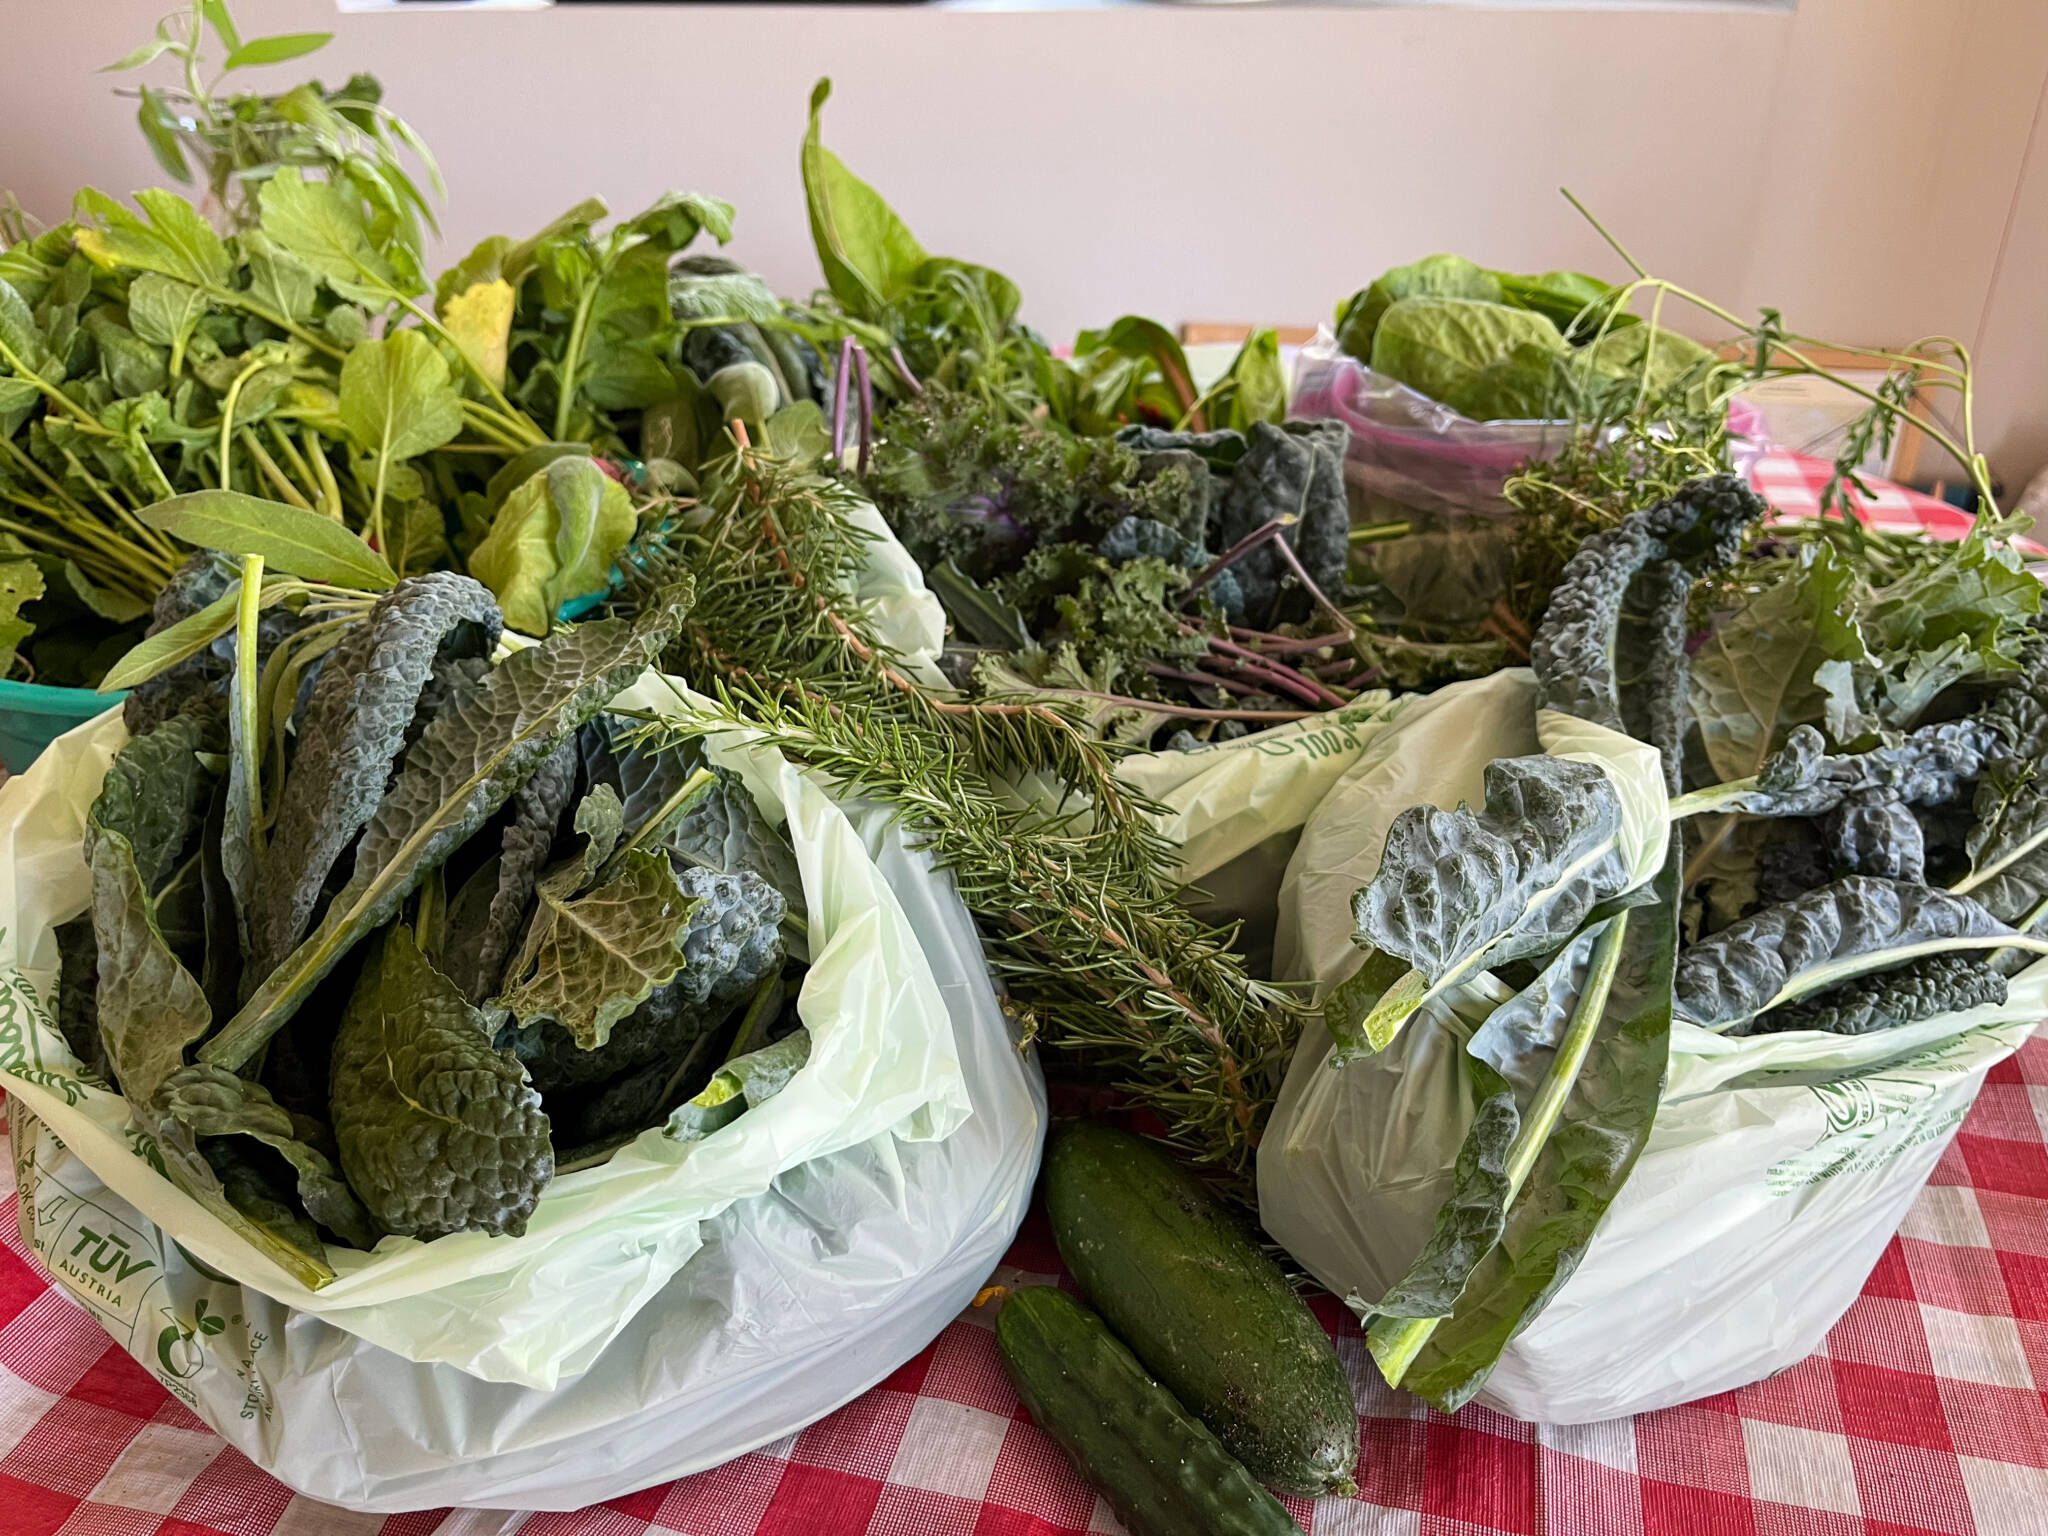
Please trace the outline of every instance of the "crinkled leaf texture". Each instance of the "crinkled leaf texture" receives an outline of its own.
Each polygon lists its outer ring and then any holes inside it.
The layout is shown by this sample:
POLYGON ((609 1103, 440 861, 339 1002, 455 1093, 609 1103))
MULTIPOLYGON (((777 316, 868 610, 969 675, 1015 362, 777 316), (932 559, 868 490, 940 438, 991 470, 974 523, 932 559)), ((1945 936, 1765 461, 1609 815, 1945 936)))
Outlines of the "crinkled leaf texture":
POLYGON ((1928 886, 1861 875, 1848 877, 1742 919, 1688 949, 1678 965, 1675 997, 1679 1014, 1706 1028, 1724 1031, 1775 1008, 1870 972, 1886 970, 1925 956, 1969 949, 2025 948, 2048 954, 2048 941, 2016 933, 1971 898, 1928 886))
POLYGON ((547 1118, 515 1055, 494 1049, 485 1019, 421 955, 409 929, 396 924, 383 935, 357 983, 335 1038, 331 1107, 342 1169, 374 1219, 389 1232, 425 1239, 463 1230, 518 1235, 554 1172, 547 1118))
POLYGON ((1372 1048, 1381 1048, 1416 1006, 1484 966, 1547 951, 1568 939, 1596 904, 1629 888, 1638 878, 1625 845, 1622 801, 1609 774, 1597 764, 1565 758, 1540 756, 1495 760, 1484 772, 1484 810, 1412 807, 1393 821, 1379 871, 1353 898, 1359 942, 1405 961, 1413 970, 1384 993, 1362 1025, 1372 1048))
POLYGON ((350 880, 330 903, 317 929, 256 987, 237 1015, 202 1051, 203 1060, 232 1069, 247 1061, 288 1018, 311 990, 356 943, 393 917, 404 898, 503 805, 554 750, 652 664, 679 629, 688 606, 687 590, 671 589, 649 603, 634 620, 602 620, 566 629, 505 659, 455 708, 431 723, 403 759, 399 775, 360 839, 350 880))
POLYGON ((1445 1412, 1455 1411, 1481 1389, 1505 1348, 1570 1278, 1649 1138, 1663 1089, 1671 1025, 1680 860, 1668 857, 1653 886, 1655 900, 1617 915, 1616 960, 1602 1007, 1575 1009, 1554 1063, 1532 1102, 1523 1104, 1529 1132, 1542 1140, 1497 1241, 1473 1271, 1449 1316, 1435 1326, 1401 1377, 1401 1385, 1445 1412), (1590 1032, 1580 1063, 1566 1075, 1572 1034, 1590 1032))
POLYGON ((191 1065, 171 1074, 158 1093, 165 1114, 186 1128, 202 1144, 218 1138, 248 1137, 277 1153, 293 1171, 298 1196, 315 1220, 360 1250, 373 1247, 379 1234, 362 1204, 320 1144, 326 1139, 324 1128, 279 1106, 262 1086, 211 1066, 191 1065))
POLYGON ((459 656, 487 657, 498 641, 503 621, 489 593, 479 583, 453 573, 439 572, 405 579, 382 597, 363 620, 350 628, 319 674, 309 702, 296 719, 298 743, 257 872, 258 903, 251 916, 253 976, 268 975, 302 938, 336 860, 375 815, 437 659, 459 656))
POLYGON ((2042 770, 2048 762, 2048 638, 2035 638, 2023 649, 2020 677, 1994 697, 1980 718, 1999 740, 1977 789, 1974 806, 1976 821, 1967 842, 1973 870, 1956 888, 1971 894, 2003 921, 2028 925, 2048 899, 2048 777, 2042 770))
POLYGON ((543 879, 537 891, 538 903, 519 951, 507 971, 512 983, 493 1003, 526 1024, 548 1019, 563 1025, 586 1050, 604 1044, 614 1024, 674 976, 685 960, 680 942, 697 902, 685 896, 665 854, 636 848, 627 852, 617 875, 579 896, 552 878, 543 879))
POLYGON ((1900 1028, 1940 1015, 2005 1004, 2008 996, 2007 978, 1983 958, 1939 952, 1890 971, 1862 976, 1795 1004, 1773 1010, 1731 1033, 1762 1034, 1806 1030, 1853 1036, 1900 1028))
POLYGON ((513 796, 498 855, 475 873, 451 906, 445 970, 470 999, 480 1001, 496 991, 520 934, 540 874, 553 848, 556 830, 575 790, 578 763, 573 743, 565 739, 513 796))

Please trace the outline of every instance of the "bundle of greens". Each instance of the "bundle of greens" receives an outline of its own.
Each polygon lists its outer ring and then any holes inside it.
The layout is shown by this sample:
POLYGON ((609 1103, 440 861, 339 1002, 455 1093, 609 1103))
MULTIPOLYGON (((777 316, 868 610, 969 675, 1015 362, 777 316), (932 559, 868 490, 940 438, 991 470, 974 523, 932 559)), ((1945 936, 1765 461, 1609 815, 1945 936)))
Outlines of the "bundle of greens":
POLYGON ((1667 775, 1671 837, 1661 872, 1637 890, 1620 842, 1623 809, 1603 770, 1572 758, 1534 757, 1491 763, 1483 810, 1414 807, 1392 824, 1380 869, 1353 901, 1365 968, 1333 995, 1326 1015, 1343 1059, 1382 1048, 1417 1011, 1489 970, 1518 991, 1459 994, 1485 1014, 1465 1045, 1478 1108, 1434 1233, 1406 1276, 1372 1307, 1367 1341, 1387 1380, 1453 1409, 1479 1389, 1505 1346, 1565 1280, 1630 1171, 1655 1118, 1672 1020, 1725 1033, 1883 1030, 2003 1001, 2010 960, 2048 953, 2037 925, 2048 908, 2048 821, 2029 807, 2048 754, 2037 695, 2039 586, 1987 527, 1956 546, 1888 540, 1884 572, 1835 558, 1830 537, 1752 543, 1763 505, 1732 476, 1695 481, 1585 538, 1565 562, 1530 651, 1541 707, 1655 744, 1667 775), (1704 638, 1694 632, 1695 598, 1704 590, 1711 606, 1704 638))
POLYGON ((318 514, 279 506, 254 531, 216 530, 174 511, 167 524, 186 541, 238 553, 222 601, 233 616, 225 694, 210 675, 174 672, 177 647, 147 641, 133 668, 163 678, 154 724, 120 750, 88 821, 91 911, 59 931, 64 977, 98 979, 60 992, 60 1021, 78 1059, 120 1088, 173 1181, 310 1286, 332 1277, 323 1246, 471 1231, 519 1234, 554 1174, 598 1160, 651 1126, 685 1139, 705 1134, 778 1089, 807 1055, 786 1007, 784 930, 802 931, 793 856, 738 782, 691 751, 650 751, 637 723, 604 712, 680 635, 690 601, 686 585, 649 593, 636 614, 564 628, 493 663, 505 620, 488 590, 466 576, 362 571, 362 546, 318 514))
POLYGON ((1437 254, 1390 270, 1337 307, 1336 337, 1339 348, 1378 372, 1474 420, 1579 420, 1617 398, 1634 405, 1665 396, 1718 397, 1721 378, 1733 371, 1699 343, 1630 312, 1627 291, 1581 273, 1561 271, 1529 276, 1489 270, 1457 255, 1437 254))
POLYGON ((538 634, 574 599, 602 596, 635 522, 613 499, 593 515, 504 504, 549 458, 576 452, 627 460, 647 409, 703 396, 670 307, 668 265, 703 230, 728 238, 731 210, 715 199, 672 193, 641 214, 600 230, 604 205, 588 201, 525 241, 488 240, 429 290, 420 238, 430 207, 395 151, 425 152, 361 77, 338 94, 305 85, 283 95, 219 97, 199 82, 201 39, 214 36, 231 68, 298 57, 324 37, 240 40, 224 7, 210 0, 122 63, 177 58, 188 81, 183 91, 144 90, 143 122, 171 171, 186 173, 185 147, 202 163, 220 228, 171 191, 142 191, 131 209, 90 188, 79 194, 74 221, 17 241, 0 257, 0 659, 43 682, 95 685, 133 640, 190 548, 144 513, 153 503, 205 490, 260 496, 316 512, 357 536, 399 575, 465 565, 487 545, 478 574, 505 598, 515 625, 538 634))

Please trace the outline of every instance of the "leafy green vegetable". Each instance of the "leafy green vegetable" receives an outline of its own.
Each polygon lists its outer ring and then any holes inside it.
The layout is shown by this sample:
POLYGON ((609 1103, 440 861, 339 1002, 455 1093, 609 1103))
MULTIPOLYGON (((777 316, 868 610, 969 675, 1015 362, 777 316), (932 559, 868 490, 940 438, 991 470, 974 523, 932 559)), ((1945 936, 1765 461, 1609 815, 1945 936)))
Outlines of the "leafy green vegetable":
MULTIPOLYGON (((1435 1324, 1413 1354, 1397 1381, 1443 1411, 1456 1411, 1482 1387, 1505 1348, 1569 1279, 1650 1136, 1664 1081, 1671 1021, 1680 861, 1673 852, 1653 886, 1654 901, 1618 913, 1593 949, 1584 986, 1568 1013, 1551 1002, 1545 1027, 1519 1031, 1541 1061, 1552 1027, 1559 1032, 1539 1083, 1521 1105, 1520 1129, 1502 1162, 1512 1190, 1509 1212, 1499 1237, 1469 1277, 1450 1314, 1435 1324)), ((1400 1361, 1384 1328, 1376 1356, 1400 1361)))
POLYGON ((17 648, 33 632, 33 626, 20 616, 21 607, 43 596, 45 588, 42 572, 32 560, 23 559, 0 562, 0 677, 14 669, 17 648))
POLYGON ((1343 1054, 1382 1048, 1416 1009, 1485 966, 1551 950, 1568 939, 1597 904, 1627 888, 1631 868, 1621 846, 1622 810, 1613 782, 1594 764, 1545 756, 1496 760, 1485 769, 1485 810, 1410 807, 1391 824, 1379 871, 1353 898, 1358 942, 1410 966, 1359 1019, 1333 1018, 1333 1029, 1343 1054))
POLYGON ((1945 1013, 2003 1004, 2009 995, 2005 976, 1984 959, 1964 955, 1932 954, 1893 970, 1858 977, 1797 1003, 1774 1009, 1729 1033, 1756 1034, 1811 1030, 1852 1036, 1898 1028, 1945 1013))
POLYGON ((832 89, 829 79, 820 79, 811 95, 808 126, 801 158, 807 210, 813 238, 831 291, 854 313, 866 319, 879 319, 903 295, 928 257, 921 245, 876 191, 850 171, 838 157, 822 145, 819 117, 832 89))
POLYGON ((331 901, 317 929, 254 990, 235 1017, 203 1048, 202 1060, 232 1069, 244 1063, 289 1018, 311 989, 361 938, 391 918, 412 889, 504 803, 554 749, 651 664, 680 628, 689 601, 685 591, 672 590, 652 600, 636 621, 604 620, 559 633, 540 645, 516 652, 489 673, 475 693, 430 724, 402 761, 398 777, 363 833, 349 881, 331 901))
POLYGON ((338 523, 298 508, 228 490, 197 491, 142 509, 142 521, 196 546, 232 555, 258 555, 269 568, 311 580, 366 590, 387 590, 398 579, 382 556, 352 536, 338 523))
POLYGON ((497 595, 512 626, 528 634, 544 635, 570 601, 605 590, 616 561, 634 534, 637 519, 627 490, 587 457, 557 458, 508 495, 470 559, 471 572, 497 595))
POLYGON ((422 956, 410 930, 400 924, 383 934, 363 969, 335 1037, 332 1111, 342 1170, 376 1222, 390 1232, 422 1239, 465 1230, 519 1235, 554 1170, 547 1120, 516 1056, 494 1049, 483 1017, 422 956))
POLYGON ((1686 1017, 1707 1028, 1723 1030, 1840 983, 1927 956, 1971 949, 2021 948, 2048 954, 2048 941, 2017 933, 1968 897, 1930 887, 1869 876, 1848 876, 1783 904, 1748 916, 1688 949, 1680 960, 1675 982, 1677 1007, 1686 1017))
POLYGON ((1441 297, 1497 303, 1504 299, 1500 278, 1462 257, 1440 253, 1390 270, 1338 307, 1336 319, 1336 338, 1340 349, 1361 360, 1370 362, 1379 326, 1388 310, 1399 300, 1424 296, 1441 297))
POLYGON ((1419 296, 1399 299, 1384 312, 1374 330, 1370 363, 1374 370, 1456 410, 1489 410, 1501 387, 1497 379, 1488 379, 1486 370, 1513 359, 1517 371, 1527 370, 1529 354, 1517 349, 1532 348, 1538 356, 1564 353, 1566 344, 1554 325, 1538 314, 1478 299, 1419 296))
POLYGON ((297 719, 297 750, 279 796, 266 848, 257 868, 258 901, 252 914, 251 959, 254 975, 269 975, 300 941, 338 860, 376 813, 436 661, 454 656, 488 657, 498 640, 502 622, 495 606, 478 584, 447 572, 407 578, 384 595, 332 652, 297 719))
POLYGON ((393 467, 452 441, 464 428, 461 398, 445 359, 426 336, 417 330, 400 330, 381 340, 364 341, 351 349, 341 369, 338 412, 364 462, 357 464, 357 476, 372 487, 370 518, 371 543, 383 544, 385 496, 393 467))

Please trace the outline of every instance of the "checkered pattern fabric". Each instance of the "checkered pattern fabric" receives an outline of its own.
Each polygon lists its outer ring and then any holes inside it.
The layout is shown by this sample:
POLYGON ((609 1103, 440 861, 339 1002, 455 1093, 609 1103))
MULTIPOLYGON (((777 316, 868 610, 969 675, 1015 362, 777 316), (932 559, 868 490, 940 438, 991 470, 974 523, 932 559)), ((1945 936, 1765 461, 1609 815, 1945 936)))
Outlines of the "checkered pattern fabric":
MULTIPOLYGON (((1362 1443, 1359 1499, 1289 1503, 1311 1536, 2035 1536, 2048 1530, 2048 1037, 1999 1066, 1858 1300, 1816 1355, 1767 1382, 1675 1410, 1591 1426, 1535 1427, 1474 1407, 1448 1418, 1380 1385, 1351 1317, 1327 1296, 1317 1304, 1358 1389, 1362 1443)), ((1003 1375, 987 1320, 969 1313, 874 1390, 815 1425, 715 1470, 570 1514, 433 1511, 392 1517, 357 1515, 296 1496, 210 1433, 50 1284, 18 1240, 11 1182, 0 1185, 0 1532, 7 1536, 571 1536, 1075 1536, 1118 1531, 1116 1522, 1019 1406, 1003 1375)), ((1758 487, 1786 514, 1813 513, 1827 466, 1777 454, 1758 465, 1758 487)), ((1932 499, 1886 490, 1866 510, 1873 519, 1955 537, 1968 518, 1932 499)), ((1056 1278, 1059 1262, 1041 1217, 1032 1217, 1007 1259, 1004 1281, 1056 1278)))
MULTIPOLYGON (((1353 1377, 1362 1416, 1361 1498, 1289 1504, 1311 1536, 2026 1536, 2048 1530, 2048 1037, 2000 1065, 1856 1304, 1814 1356, 1768 1382, 1675 1410, 1591 1426, 1536 1428, 1475 1407, 1446 1418, 1379 1384, 1352 1319, 1328 1297, 1317 1304, 1353 1377)), ((718 1469, 571 1514, 436 1512, 391 1517, 359 1516, 295 1496, 212 1435, 49 1284, 18 1242, 9 1190, 0 1209, 0 1523, 9 1536, 987 1536, 1079 1536, 1119 1527, 1025 1414, 1005 1381, 987 1321, 970 1313, 874 1390, 817 1424, 718 1469)), ((1043 1219, 1033 1216, 999 1277, 1009 1282, 1056 1277, 1059 1265, 1043 1219)))
MULTIPOLYGON (((1897 532, 1921 531, 1936 539, 1961 539, 1970 527, 1972 515, 1936 498, 1881 480, 1869 480, 1869 495, 1851 491, 1851 500, 1866 521, 1878 527, 1897 532)), ((1821 516, 1822 497, 1833 471, 1827 461, 1775 449, 1759 456, 1749 468, 1749 479, 1757 491, 1780 516, 1796 518, 1821 516)))

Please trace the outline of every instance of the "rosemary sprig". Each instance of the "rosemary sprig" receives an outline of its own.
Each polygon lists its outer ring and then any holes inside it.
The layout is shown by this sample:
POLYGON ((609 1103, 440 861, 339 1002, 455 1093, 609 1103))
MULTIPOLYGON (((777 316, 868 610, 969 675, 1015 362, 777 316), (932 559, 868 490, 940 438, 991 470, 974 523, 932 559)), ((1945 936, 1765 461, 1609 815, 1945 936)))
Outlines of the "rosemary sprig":
POLYGON ((1246 1172, 1285 1057, 1307 1009, 1291 990, 1254 979, 1232 948, 1233 932, 1202 923, 1177 898, 1174 848, 1157 832, 1152 806, 1114 778, 1111 752, 1056 705, 1035 701, 969 701, 922 687, 881 641, 854 595, 868 540, 848 517, 850 491, 744 448, 710 476, 695 516, 647 559, 649 580, 673 562, 692 571, 701 595, 674 665, 717 697, 717 710, 688 722, 648 721, 642 729, 658 740, 743 727, 855 794, 885 802, 952 878, 982 932, 991 964, 1028 1035, 1077 1057, 1160 1117, 1170 1137, 1194 1157, 1234 1173, 1246 1172), (1054 804, 1025 786, 1037 775, 1071 788, 1054 804))

